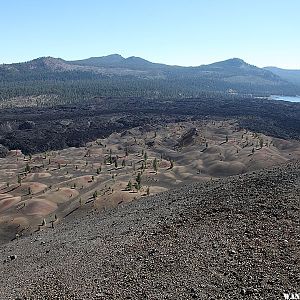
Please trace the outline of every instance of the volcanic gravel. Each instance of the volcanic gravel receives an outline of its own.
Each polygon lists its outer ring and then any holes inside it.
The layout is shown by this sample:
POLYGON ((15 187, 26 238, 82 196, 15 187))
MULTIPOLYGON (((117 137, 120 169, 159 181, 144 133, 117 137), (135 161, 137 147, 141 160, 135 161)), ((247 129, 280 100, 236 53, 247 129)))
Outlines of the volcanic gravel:
POLYGON ((0 299, 181 299, 284 299, 283 292, 300 292, 300 226, 299 221, 300 179, 300 162, 290 162, 282 166, 200 184, 187 185, 180 189, 162 193, 156 196, 149 197, 103 212, 81 210, 76 212, 54 228, 22 238, 1 246, 0 251, 0 299))

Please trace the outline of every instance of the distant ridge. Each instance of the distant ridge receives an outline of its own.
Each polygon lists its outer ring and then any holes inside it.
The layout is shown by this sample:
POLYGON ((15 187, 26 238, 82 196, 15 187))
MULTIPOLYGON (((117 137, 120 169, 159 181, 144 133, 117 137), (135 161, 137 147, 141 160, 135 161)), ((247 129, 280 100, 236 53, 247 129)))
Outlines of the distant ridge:
POLYGON ((0 65, 0 85, 6 85, 2 98, 11 97, 12 94, 16 96, 23 96, 25 91, 26 95, 42 95, 55 94, 56 99, 80 99, 103 96, 127 96, 175 98, 180 97, 195 97, 204 92, 259 95, 281 94, 292 95, 300 94, 300 77, 297 72, 292 74, 277 69, 259 68, 246 62, 238 57, 205 65, 193 67, 174 66, 152 62, 139 57, 133 56, 125 58, 117 53, 105 56, 69 61, 59 58, 43 57, 22 63, 6 64, 0 65))
POLYGON ((300 70, 295 70, 283 69, 275 67, 266 67, 263 69, 270 71, 280 77, 286 80, 295 84, 300 85, 300 70))

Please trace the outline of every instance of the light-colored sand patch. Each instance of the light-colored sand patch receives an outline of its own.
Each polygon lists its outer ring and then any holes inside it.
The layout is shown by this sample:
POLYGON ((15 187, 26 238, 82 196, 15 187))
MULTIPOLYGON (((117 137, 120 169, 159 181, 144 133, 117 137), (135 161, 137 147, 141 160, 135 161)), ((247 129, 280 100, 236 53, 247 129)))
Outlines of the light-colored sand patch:
POLYGON ((0 200, 13 197, 13 195, 11 194, 0 194, 0 200))
POLYGON ((46 216, 51 213, 55 211, 57 208, 57 204, 51 201, 49 201, 45 199, 40 198, 42 199, 35 198, 37 199, 32 199, 28 201, 27 201, 26 205, 23 210, 23 214, 24 213, 27 215, 31 215, 46 216))
POLYGON ((16 172, 16 170, 2 170, 0 171, 1 177, 7 177, 5 178, 15 176, 16 172))
POLYGON ((23 217, 15 217, 11 222, 11 224, 25 228, 29 226, 29 220, 27 218, 23 217))
POLYGON ((163 187, 154 185, 149 188, 150 195, 156 194, 169 190, 165 187, 163 187))
POLYGON ((10 208, 13 207, 13 206, 21 201, 21 197, 10 197, 12 198, 8 198, 1 200, 0 201, 0 213, 1 213, 10 208))
POLYGON ((250 156, 247 165, 247 169, 250 170, 254 170, 267 167, 286 162, 289 159, 284 157, 279 154, 272 152, 274 153, 267 153, 262 149, 255 152, 254 155, 250 156))
POLYGON ((40 173, 32 173, 28 174, 24 180, 25 181, 29 181, 41 179, 47 178, 53 176, 50 173, 46 172, 42 172, 40 173))
POLYGON ((17 164, 12 164, 6 163, 8 164, 1 164, 1 169, 6 169, 17 170, 18 166, 17 164))
POLYGON ((225 176, 229 176, 234 175, 241 174, 245 172, 246 168, 244 164, 240 162, 229 162, 219 161, 214 163, 207 169, 207 173, 213 176, 221 176, 219 177, 225 176))
POLYGON ((136 193, 125 191, 118 191, 113 193, 98 197, 96 201, 94 203, 95 208, 102 210, 114 207, 122 203, 130 202, 131 201, 140 197, 141 197, 141 193, 136 193))
POLYGON ((52 191, 45 193, 43 197, 47 200, 58 204, 64 203, 71 200, 79 195, 79 192, 75 189, 68 188, 64 187, 60 188, 59 189, 59 190, 52 191))
POLYGON ((33 194, 39 193, 46 189, 47 187, 47 185, 37 182, 23 182, 14 192, 14 194, 21 195, 25 195, 29 194, 29 190, 30 188, 30 193, 33 194))

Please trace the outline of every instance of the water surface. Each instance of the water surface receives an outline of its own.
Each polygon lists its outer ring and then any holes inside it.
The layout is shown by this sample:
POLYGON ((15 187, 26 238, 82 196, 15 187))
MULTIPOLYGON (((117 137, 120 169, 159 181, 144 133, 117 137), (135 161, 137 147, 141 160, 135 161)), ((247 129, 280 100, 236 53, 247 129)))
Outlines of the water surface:
POLYGON ((300 104, 300 96, 294 96, 296 97, 288 96, 283 96, 275 95, 271 95, 269 98, 269 99, 274 100, 281 100, 291 102, 299 102, 300 104))

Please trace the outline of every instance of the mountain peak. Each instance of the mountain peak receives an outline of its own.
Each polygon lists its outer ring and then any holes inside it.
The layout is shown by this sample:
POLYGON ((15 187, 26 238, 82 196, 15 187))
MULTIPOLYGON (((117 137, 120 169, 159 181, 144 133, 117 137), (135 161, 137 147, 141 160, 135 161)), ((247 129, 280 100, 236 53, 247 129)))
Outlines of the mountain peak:
POLYGON ((125 59, 124 57, 118 54, 113 54, 109 55, 100 57, 91 57, 87 59, 71 61, 68 61, 68 63, 85 66, 104 67, 114 67, 115 65, 120 63, 124 61, 125 59))
POLYGON ((29 69, 51 69, 52 71, 64 69, 66 64, 64 60, 60 58, 56 58, 49 56, 47 57, 40 57, 32 60, 25 63, 26 64, 29 66, 29 69))
POLYGON ((211 64, 210 66, 214 66, 231 67, 236 67, 247 66, 251 66, 243 60, 239 58, 232 58, 230 59, 229 59, 222 61, 211 64))

